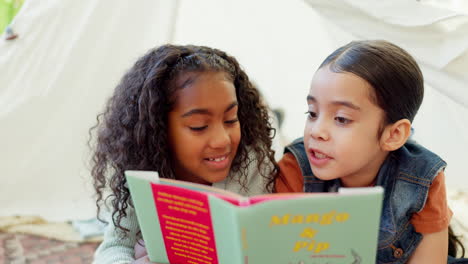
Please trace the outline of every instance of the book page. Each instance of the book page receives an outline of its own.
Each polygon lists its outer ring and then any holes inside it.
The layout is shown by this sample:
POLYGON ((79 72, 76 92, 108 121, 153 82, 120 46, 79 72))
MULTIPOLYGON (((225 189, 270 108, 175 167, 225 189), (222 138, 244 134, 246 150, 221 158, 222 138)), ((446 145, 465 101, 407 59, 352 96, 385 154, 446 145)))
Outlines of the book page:
POLYGON ((276 195, 265 196, 252 206, 238 210, 239 218, 239 228, 241 235, 243 257, 250 263, 303 263, 328 264, 375 263, 375 259, 377 248, 383 192, 376 189, 359 190, 360 194, 321 193, 313 194, 276 196, 276 195))
POLYGON ((152 188, 163 238, 169 262, 175 263, 218 264, 212 221, 208 199, 208 195, 204 193, 169 185, 152 183, 152 188))

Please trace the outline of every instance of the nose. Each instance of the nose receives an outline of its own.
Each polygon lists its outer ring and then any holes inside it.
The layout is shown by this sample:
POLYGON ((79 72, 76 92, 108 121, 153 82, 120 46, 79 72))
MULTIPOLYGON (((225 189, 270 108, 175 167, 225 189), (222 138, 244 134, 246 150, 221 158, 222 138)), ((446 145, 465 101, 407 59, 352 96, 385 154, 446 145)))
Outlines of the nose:
POLYGON ((323 119, 319 119, 314 121, 309 121, 308 125, 306 127, 306 131, 304 131, 310 135, 313 139, 321 141, 325 141, 329 140, 330 137, 329 130, 327 123, 323 119))
POLYGON ((229 129, 223 126, 223 125, 219 125, 215 127, 214 126, 213 132, 210 136, 209 145, 212 148, 218 149, 221 148, 226 148, 230 143, 230 134, 229 129))

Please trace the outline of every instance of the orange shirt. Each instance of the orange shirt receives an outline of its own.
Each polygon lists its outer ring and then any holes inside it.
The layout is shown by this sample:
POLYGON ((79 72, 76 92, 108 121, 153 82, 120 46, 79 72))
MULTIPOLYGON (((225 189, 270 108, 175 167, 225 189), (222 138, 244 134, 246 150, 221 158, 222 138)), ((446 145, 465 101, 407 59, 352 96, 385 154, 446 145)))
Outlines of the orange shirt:
MULTIPOLYGON (((436 177, 430 187, 427 200, 422 210, 412 216, 411 221, 417 232, 422 233, 433 233, 441 231, 449 226, 452 213, 447 204, 444 172, 440 172, 436 177)), ((303 177, 299 165, 294 157, 291 153, 286 153, 279 162, 280 171, 275 184, 276 191, 280 193, 285 192, 303 192, 303 177)))

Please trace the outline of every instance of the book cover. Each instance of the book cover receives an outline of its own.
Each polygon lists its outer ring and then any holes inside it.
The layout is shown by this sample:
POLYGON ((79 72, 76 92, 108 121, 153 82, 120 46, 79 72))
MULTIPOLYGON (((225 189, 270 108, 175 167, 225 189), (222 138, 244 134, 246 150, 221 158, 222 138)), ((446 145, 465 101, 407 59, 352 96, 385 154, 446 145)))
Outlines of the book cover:
POLYGON ((218 264, 279 263, 283 264, 358 263, 375 263, 383 189, 379 187, 363 188, 341 193, 312 193, 272 194, 249 197, 243 197, 234 193, 208 186, 174 180, 159 179, 156 172, 136 171, 125 171, 141 230, 151 261, 159 263, 186 264, 218 264))

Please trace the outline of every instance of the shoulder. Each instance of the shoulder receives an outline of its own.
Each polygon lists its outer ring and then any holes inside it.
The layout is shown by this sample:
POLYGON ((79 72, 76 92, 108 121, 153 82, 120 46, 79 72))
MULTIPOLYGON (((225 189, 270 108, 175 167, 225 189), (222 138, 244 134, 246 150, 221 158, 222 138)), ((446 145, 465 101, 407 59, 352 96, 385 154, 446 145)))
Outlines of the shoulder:
POLYGON ((393 152, 393 155, 400 160, 406 159, 410 161, 415 161, 419 160, 429 162, 442 163, 446 165, 445 161, 438 155, 420 144, 413 140, 408 140, 401 148, 393 152))
POLYGON ((425 181, 432 182, 439 173, 444 170, 447 164, 441 157, 428 149, 412 140, 409 140, 405 145, 390 154, 390 159, 394 161, 399 169, 401 175, 412 175, 412 178, 417 177, 417 178, 425 181))
POLYGON ((445 176, 444 172, 440 172, 436 177, 430 187, 427 197, 426 201, 422 210, 414 214, 411 219, 411 222, 419 233, 433 233, 438 232, 448 227, 452 216, 452 212, 448 206, 445 182, 445 176))
POLYGON ((303 137, 299 137, 301 138, 298 138, 293 141, 285 147, 285 152, 292 152, 290 151, 297 148, 300 149, 304 149, 304 144, 303 137))
POLYGON ((248 158, 238 171, 231 171, 230 176, 220 182, 214 183, 213 186, 219 188, 234 192, 244 196, 250 196, 269 193, 267 189, 268 177, 274 170, 274 165, 268 157, 262 157, 251 147, 247 147, 248 158))
POLYGON ((285 153, 281 159, 278 164, 280 169, 279 174, 275 182, 275 190, 280 193, 285 192, 302 192, 303 190, 304 180, 302 174, 301 169, 296 159, 293 154, 289 153, 285 153))
POLYGON ((298 161, 301 161, 302 157, 306 156, 305 155, 305 151, 303 138, 302 137, 296 139, 285 147, 284 151, 285 155, 287 153, 291 153, 295 156, 298 161))
POLYGON ((128 233, 123 233, 123 231, 115 226, 111 218, 111 214, 107 214, 106 220, 108 223, 105 228, 103 241, 95 251, 94 259, 94 263, 106 264, 109 263, 129 263, 133 260, 134 250, 134 246, 136 242, 136 234, 140 230, 134 209, 129 207, 127 210, 127 216, 121 220, 121 225, 129 230, 128 233))
MULTIPOLYGON (((247 147, 248 154, 248 158, 245 162, 245 167, 249 176, 249 177, 255 174, 269 175, 273 170, 274 169, 274 165, 272 161, 270 160, 268 156, 263 156, 263 157, 251 147, 247 147)), ((267 149, 265 145, 265 149, 267 153, 267 149)))
POLYGON ((284 167, 288 167, 295 168, 299 169, 299 165, 295 157, 292 153, 285 153, 278 163, 280 166, 284 167))

